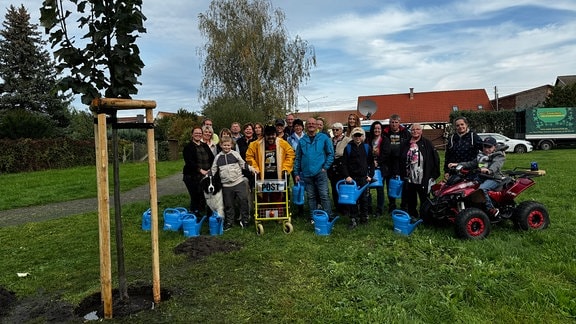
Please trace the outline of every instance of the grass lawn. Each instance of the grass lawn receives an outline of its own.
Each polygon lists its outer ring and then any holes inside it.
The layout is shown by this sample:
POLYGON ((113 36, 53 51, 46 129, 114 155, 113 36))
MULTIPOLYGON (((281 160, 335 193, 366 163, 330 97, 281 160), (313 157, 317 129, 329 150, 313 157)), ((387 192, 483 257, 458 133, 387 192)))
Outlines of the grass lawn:
MULTIPOLYGON (((160 231, 161 288, 172 291, 172 296, 154 309, 111 322, 140 323, 272 322, 327 323, 563 323, 576 321, 576 190, 572 177, 576 172, 576 150, 553 150, 519 155, 508 154, 505 169, 528 166, 535 160, 548 175, 535 179, 537 184, 522 194, 518 200, 537 200, 548 208, 551 220, 550 228, 537 232, 519 232, 509 223, 495 225, 489 237, 481 241, 462 241, 454 238, 453 229, 421 226, 408 238, 394 234, 390 217, 379 218, 353 231, 346 230, 347 219, 338 220, 330 237, 315 236, 313 227, 302 220, 294 220, 294 233, 285 235, 279 224, 267 222, 265 235, 258 237, 253 229, 243 231, 236 226, 219 238, 238 242, 244 247, 236 252, 212 255, 200 261, 191 262, 186 256, 174 254, 174 248, 186 240, 181 233, 160 231)), ((0 229, 0 254, 5 257, 0 266, 0 285, 23 297, 47 292, 74 304, 100 290, 97 213, 91 213, 67 218, 0 229), (18 279, 16 272, 29 272, 30 276, 18 279)), ((124 236, 128 282, 152 283, 150 234, 140 229, 142 213, 147 207, 145 202, 123 206, 124 236)), ((163 197, 160 209, 187 205, 187 195, 163 197)), ((46 191, 43 178, 24 180, 30 175, 22 174, 17 181, 31 181, 46 191)), ((30 191, 27 195, 41 197, 43 191, 30 191)), ((86 172, 86 181, 93 181, 94 173, 86 172)), ((207 235, 208 230, 205 224, 202 235, 207 235)), ((4 182, 9 176, 1 176, 0 181, 4 182)), ((158 173, 164 172, 160 163, 158 173)))
MULTIPOLYGON (((87 166, 68 169, 41 171, 36 172, 0 175, 0 198, 0 210, 4 210, 30 206, 39 205, 85 198, 97 197, 97 187, 96 170, 94 166, 87 166)), ((119 168, 120 186, 120 191, 126 191, 148 183, 148 163, 129 163, 121 164, 119 168)), ((164 161, 157 163, 157 179, 182 172, 183 161, 164 161)), ((114 182, 112 164, 110 164, 109 169, 110 192, 113 193, 114 182)))

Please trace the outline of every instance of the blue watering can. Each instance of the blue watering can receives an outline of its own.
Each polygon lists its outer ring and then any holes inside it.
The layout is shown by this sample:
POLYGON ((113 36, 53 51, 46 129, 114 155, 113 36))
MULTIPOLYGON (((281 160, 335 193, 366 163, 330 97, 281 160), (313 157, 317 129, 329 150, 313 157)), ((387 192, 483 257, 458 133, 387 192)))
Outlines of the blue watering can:
POLYGON ((185 237, 195 237, 200 235, 200 230, 204 220, 206 219, 206 216, 203 216, 201 220, 197 223, 197 218, 194 214, 190 213, 187 213, 182 221, 183 232, 185 237))
POLYGON ((151 209, 149 208, 143 213, 142 218, 142 224, 141 226, 142 230, 146 231, 150 231, 151 229, 151 209))
POLYGON ((401 198, 402 194, 403 181, 401 180, 399 176, 390 179, 388 189, 388 196, 392 198, 401 198))
POLYGON ((163 229, 167 231, 179 231, 182 226, 182 221, 187 212, 186 208, 180 207, 174 208, 166 208, 163 213, 164 219, 164 225, 163 229))
POLYGON ((409 214, 402 210, 396 209, 392 211, 392 218, 394 226, 394 232, 403 235, 407 236, 411 234, 418 225, 424 221, 421 219, 411 224, 411 218, 409 214))
POLYGON ((217 212, 213 212, 212 216, 209 217, 209 225, 210 235, 215 236, 224 234, 223 233, 224 217, 220 216, 217 212))
POLYGON ((326 236, 330 234, 333 226, 337 219, 339 219, 339 216, 336 216, 330 223, 329 219, 329 215, 325 211, 321 210, 314 210, 312 218, 314 222, 315 232, 318 235, 322 236, 326 236))
POLYGON ((304 183, 301 181, 295 184, 292 188, 292 200, 295 205, 304 205, 304 198, 305 188, 304 183))
POLYGON ((369 185, 368 183, 362 187, 358 188, 355 181, 353 179, 352 183, 348 183, 347 184, 345 180, 341 180, 337 182, 336 187, 338 194, 338 204, 356 205, 357 201, 360 196, 369 185))
POLYGON ((376 169, 374 173, 374 177, 371 179, 374 180, 370 183, 369 188, 383 187, 383 181, 382 174, 380 169, 376 169))

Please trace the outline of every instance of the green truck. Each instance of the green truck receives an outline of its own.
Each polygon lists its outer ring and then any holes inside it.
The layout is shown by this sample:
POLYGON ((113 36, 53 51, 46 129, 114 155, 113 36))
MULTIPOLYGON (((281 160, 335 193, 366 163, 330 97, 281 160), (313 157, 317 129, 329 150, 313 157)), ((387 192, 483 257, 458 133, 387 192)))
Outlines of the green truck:
POLYGON ((572 145, 576 144, 576 107, 556 107, 550 108, 534 107, 516 111, 516 129, 515 138, 524 139, 530 141, 536 149, 548 150, 561 145, 572 145))

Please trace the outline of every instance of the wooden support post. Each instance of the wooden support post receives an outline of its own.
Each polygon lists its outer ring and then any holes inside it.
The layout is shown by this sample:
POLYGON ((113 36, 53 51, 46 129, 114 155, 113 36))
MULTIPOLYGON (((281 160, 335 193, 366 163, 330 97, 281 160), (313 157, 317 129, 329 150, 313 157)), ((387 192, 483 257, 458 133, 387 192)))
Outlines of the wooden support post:
POLYGON ((100 112, 97 116, 98 123, 95 127, 96 155, 96 169, 97 175, 98 197, 99 244, 100 260, 101 297, 103 302, 104 310, 104 316, 107 320, 112 318, 112 304, 111 265, 110 242, 110 225, 109 202, 108 156, 107 134, 106 115, 100 112))
MULTIPOLYGON (((156 168, 156 160, 154 134, 154 129, 147 129, 147 146, 148 150, 149 172, 150 196, 151 220, 152 260, 153 284, 153 297, 155 303, 159 303, 161 299, 160 295, 160 278, 159 255, 159 244, 158 239, 159 235, 158 224, 158 206, 156 168)), ((153 123, 153 116, 152 109, 146 109, 146 119, 148 123, 153 123)))
MULTIPOLYGON (((101 293, 104 309, 104 319, 111 319, 113 314, 112 291, 112 283, 110 229, 108 162, 107 127, 106 122, 106 113, 114 110, 146 109, 146 115, 147 123, 153 123, 153 115, 152 111, 156 106, 156 102, 149 100, 136 100, 112 98, 97 98, 92 101, 90 108, 97 117, 97 125, 94 126, 95 136, 96 163, 98 195, 100 269, 101 293)), ((147 131, 147 140, 149 169, 151 224, 152 247, 153 293, 154 303, 161 302, 158 231, 158 204, 156 170, 156 160, 154 136, 154 129, 150 127, 147 131)))

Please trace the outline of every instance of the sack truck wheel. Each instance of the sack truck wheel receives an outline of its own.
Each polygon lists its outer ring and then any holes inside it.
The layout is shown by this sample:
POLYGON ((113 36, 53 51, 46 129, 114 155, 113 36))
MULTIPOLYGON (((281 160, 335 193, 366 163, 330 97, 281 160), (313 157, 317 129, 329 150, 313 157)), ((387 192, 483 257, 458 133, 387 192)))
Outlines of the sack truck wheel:
POLYGON ((547 209, 540 203, 533 201, 522 201, 516 208, 514 212, 513 221, 518 228, 525 231, 530 230, 541 230, 547 228, 550 222, 549 215, 547 209))
POLYGON ((283 223, 283 229, 284 233, 289 234, 293 232, 293 226, 290 222, 287 222, 283 223))
POLYGON ((483 239, 489 235, 491 228, 491 224, 489 219, 485 212, 480 209, 476 208, 466 208, 457 215, 455 225, 455 231, 458 238, 465 239, 483 239))
POLYGON ((264 234, 264 228, 262 224, 259 223, 255 226, 257 226, 257 235, 259 235, 259 236, 264 234))

